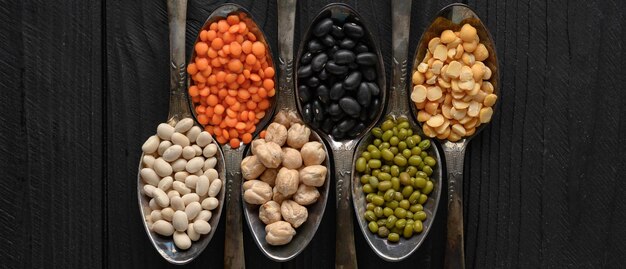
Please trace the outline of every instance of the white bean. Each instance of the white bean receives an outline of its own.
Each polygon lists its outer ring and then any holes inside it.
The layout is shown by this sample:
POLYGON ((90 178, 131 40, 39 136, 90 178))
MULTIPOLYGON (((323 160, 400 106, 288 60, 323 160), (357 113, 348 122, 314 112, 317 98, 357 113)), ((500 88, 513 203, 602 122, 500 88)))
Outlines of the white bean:
POLYGON ((217 159, 215 157, 211 157, 207 159, 206 159, 204 163, 203 168, 202 170, 205 171, 209 169, 211 169, 215 167, 217 163, 217 159))
POLYGON ((208 222, 212 217, 212 212, 208 210, 202 210, 195 219, 198 220, 204 220, 208 222))
POLYGON ((173 217, 174 211, 171 207, 166 207, 168 208, 163 208, 161 211, 161 217, 165 220, 171 222, 173 217))
POLYGON ((192 202, 185 207, 185 212, 189 221, 193 219, 199 214, 202 209, 201 205, 199 202, 195 201, 196 202, 192 202))
POLYGON ((160 140, 157 135, 153 135, 146 140, 142 146, 142 151, 146 154, 151 154, 157 151, 160 141, 160 140))
POLYGON ((191 247, 191 241, 187 234, 184 232, 175 232, 173 235, 174 242, 177 247, 183 250, 185 250, 191 247))
POLYGON ((212 143, 213 144, 210 144, 205 147, 204 146, 203 152, 202 152, 205 157, 208 158, 215 156, 215 155, 217 151, 217 145, 212 143))
POLYGON ((174 145, 165 150, 165 151, 162 156, 163 159, 168 162, 172 162, 179 158, 183 152, 183 148, 179 145, 174 145))
POLYGON ((165 236, 171 236, 174 232, 174 228, 170 222, 163 220, 156 220, 152 226, 152 230, 156 233, 165 236))
POLYGON ((163 141, 159 144, 157 152, 158 152, 158 154, 162 156, 167 149, 172 146, 172 142, 166 140, 164 141, 163 141))
POLYGON ((190 141, 190 142, 194 143, 196 140, 198 136, 201 132, 202 131, 200 127, 196 126, 194 126, 188 131, 187 131, 186 135, 190 141))
POLYGON ((184 182, 189 175, 190 174, 184 171, 180 171, 182 172, 176 172, 174 176, 175 180, 179 181, 184 182))
POLYGON ((163 191, 167 191, 172 187, 173 179, 171 176, 167 176, 163 178, 159 181, 158 188, 162 189, 163 191))
POLYGON ((199 177, 196 183, 196 187, 195 188, 196 192, 199 196, 203 196, 207 195, 210 184, 210 181, 207 176, 203 175, 199 177))
POLYGON ((204 131, 200 133, 196 139, 196 144, 201 147, 205 147, 206 146, 213 141, 213 139, 211 135, 208 132, 204 131))
POLYGON ((192 145, 192 147, 195 151, 195 156, 199 156, 202 155, 202 150, 203 152, 202 148, 197 145, 193 144, 195 145, 192 145))
POLYGON ((204 163, 204 158, 202 157, 194 157, 194 158, 188 161, 186 166, 185 169, 190 173, 194 173, 201 169, 203 167, 204 163))
POLYGON ((155 199, 156 198, 152 198, 149 202, 149 208, 153 210, 158 210, 162 208, 157 204, 157 203, 155 199))
POLYGON ((222 182, 220 179, 216 179, 212 181, 209 188, 208 195, 211 197, 215 197, 220 191, 222 186, 222 182))
POLYGON ((182 157, 187 160, 188 160, 196 156, 196 150, 192 147, 194 146, 187 146, 182 149, 182 157))
POLYGON ((207 210, 211 210, 216 209, 219 204, 219 200, 214 197, 210 197, 203 200, 201 205, 203 206, 201 207, 207 210))
POLYGON ((217 179, 219 175, 218 174, 217 170, 213 169, 207 169, 209 170, 205 170, 204 174, 209 180, 211 182, 216 179, 217 179))
POLYGON ((207 221, 201 220, 196 220, 194 223, 194 228, 197 233, 202 234, 207 234, 211 231, 211 227, 209 223, 207 221))
POLYGON ((166 123, 162 123, 158 125, 157 130, 157 134, 159 137, 160 138, 166 140, 170 140, 172 135, 173 134, 175 130, 174 127, 166 123))
POLYGON ((200 197, 198 194, 194 193, 190 193, 182 196, 182 199, 185 205, 186 206, 194 202, 198 202, 200 201, 200 197))
POLYGON ((153 165, 155 160, 154 156, 150 155, 144 155, 143 160, 144 167, 149 168, 153 168, 153 165))
POLYGON ((149 197, 153 198, 154 196, 153 192, 156 187, 155 187, 152 185, 151 185, 148 184, 143 186, 143 193, 149 197))
POLYGON ((184 171, 187 164, 187 160, 183 159, 179 159, 171 163, 172 168, 174 172, 177 172, 184 171))
POLYGON ((149 168, 142 168, 140 172, 141 177, 144 182, 153 186, 157 186, 159 182, 160 178, 159 177, 153 169, 149 168))
POLYGON ((176 197, 180 197, 181 196, 179 192, 175 190, 169 190, 167 194, 170 199, 173 197, 178 196, 176 197))
POLYGON ((180 210, 176 210, 174 214, 172 219, 172 223, 176 231, 181 231, 181 232, 186 230, 188 225, 188 221, 187 216, 185 212, 180 210))
POLYGON ((154 210, 150 213, 151 219, 154 223, 155 222, 162 219, 161 210, 154 210))
POLYGON ((192 127, 194 122, 193 119, 189 118, 184 118, 177 122, 177 123, 175 126, 175 131, 180 133, 184 133, 188 131, 192 127))
POLYGON ((155 173, 161 177, 163 177, 168 176, 172 174, 173 170, 170 164, 162 158, 157 158, 155 161, 154 165, 154 169, 155 173))
POLYGON ((197 182, 199 177, 196 175, 189 175, 185 180, 185 184, 188 188, 193 189, 197 188, 196 187, 197 182))
POLYGON ((178 181, 174 181, 173 184, 173 189, 177 191, 181 194, 184 195, 190 193, 191 191, 190 189, 186 187, 186 185, 182 182, 178 181))
POLYGON ((171 139, 173 143, 174 144, 179 145, 183 147, 191 145, 190 144, 188 137, 180 133, 177 132, 173 134, 171 139))
POLYGON ((186 231, 186 232, 188 236, 192 241, 196 241, 199 240, 200 236, 200 234, 196 232, 195 232, 193 223, 189 223, 188 227, 186 231))
POLYGON ((153 192, 154 198, 156 202, 161 208, 166 207, 170 204, 170 199, 166 193, 162 190, 158 188, 155 188, 153 192))
POLYGON ((182 198, 178 196, 175 196, 171 198, 171 205, 172 209, 177 210, 184 210, 185 208, 185 204, 182 198))

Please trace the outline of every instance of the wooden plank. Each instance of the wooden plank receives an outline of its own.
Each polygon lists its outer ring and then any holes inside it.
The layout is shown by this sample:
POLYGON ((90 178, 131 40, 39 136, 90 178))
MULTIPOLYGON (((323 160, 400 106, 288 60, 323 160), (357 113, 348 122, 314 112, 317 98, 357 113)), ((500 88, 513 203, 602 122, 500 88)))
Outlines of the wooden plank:
POLYGON ((1 103, 0 161, 4 176, 0 184, 2 202, 0 252, 3 266, 10 268, 39 268, 48 267, 71 268, 101 268, 103 263, 102 222, 102 108, 101 27, 100 4, 95 2, 69 1, 59 4, 46 1, 19 1, 0 4, 1 29, 0 84, 5 91, 1 103))

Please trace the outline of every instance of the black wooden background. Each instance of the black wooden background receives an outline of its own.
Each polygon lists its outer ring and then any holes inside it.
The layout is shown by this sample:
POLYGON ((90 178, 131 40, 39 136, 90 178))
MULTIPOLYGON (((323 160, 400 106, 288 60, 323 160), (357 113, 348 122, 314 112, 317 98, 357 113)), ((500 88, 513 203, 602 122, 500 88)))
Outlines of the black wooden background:
MULTIPOLYGON (((144 232, 137 205, 136 176, 141 144, 167 116, 169 83, 167 18, 165 1, 139 0, 72 1, 0 0, 0 158, 0 268, 171 268, 154 250, 144 232)), ((494 0, 484 1, 464 1, 476 10, 490 29, 497 45, 502 74, 501 102, 493 121, 469 146, 465 166, 466 260, 469 268, 623 268, 626 261, 626 207, 624 202, 626 166, 626 73, 624 51, 626 43, 625 1, 617 0, 494 0)), ((307 249, 294 260, 281 265, 264 257, 245 231, 245 257, 248 268, 332 268, 334 261, 334 201, 332 199, 319 231, 307 249)), ((346 1, 362 14, 380 45, 389 77, 391 53, 391 20, 390 1, 346 1)), ((442 208, 426 243, 406 261, 394 265, 424 268, 441 268, 443 260, 446 209, 442 208)), ((276 1, 234 0, 249 9, 276 49, 277 32, 276 1)), ((415 1, 412 10, 410 54, 433 15, 451 1, 415 1)), ((208 14, 223 1, 188 0, 187 53, 208 14)), ((206 251, 188 266, 195 268, 222 268, 224 230, 223 223, 206 251)), ((296 45, 314 14, 331 1, 299 1, 296 19, 296 45)), ((359 230, 355 230, 359 265, 363 268, 390 267, 370 250, 359 230)))

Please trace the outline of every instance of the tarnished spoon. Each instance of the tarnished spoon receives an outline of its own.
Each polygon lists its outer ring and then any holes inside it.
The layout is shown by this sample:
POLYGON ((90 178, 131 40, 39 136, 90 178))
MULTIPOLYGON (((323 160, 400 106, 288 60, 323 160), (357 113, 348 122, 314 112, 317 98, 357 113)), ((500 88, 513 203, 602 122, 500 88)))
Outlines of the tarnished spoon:
MULTIPOLYGON (((441 140, 447 167, 448 183, 448 206, 447 229, 447 239, 445 261, 445 268, 465 268, 464 255, 463 201, 463 169, 465 152, 468 142, 488 125, 483 123, 472 135, 455 142, 441 140)), ((488 30, 473 10, 464 4, 452 4, 442 9, 437 15, 422 37, 416 52, 414 68, 418 66, 426 54, 428 43, 432 38, 440 36, 443 30, 449 29, 456 30, 460 29, 463 24, 468 23, 475 27, 481 43, 485 45, 489 53, 489 57, 483 63, 493 71, 490 81, 494 87, 494 93, 499 96, 499 69, 497 57, 493 40, 488 30)), ((414 112, 417 112, 415 106, 412 106, 414 112)))
MULTIPOLYGON (((224 256, 224 268, 245 268, 245 263, 243 243, 241 200, 241 190, 242 178, 240 165, 244 152, 243 143, 240 143, 239 147, 233 148, 227 143, 222 146, 228 170, 226 176, 226 200, 228 204, 226 211, 226 228, 224 256)), ((230 15, 238 15, 241 21, 245 22, 250 32, 256 35, 257 40, 265 44, 267 49, 269 66, 273 66, 273 57, 265 35, 260 27, 256 23, 249 12, 239 5, 227 3, 220 6, 212 12, 205 22, 201 29, 208 29, 208 26, 212 23, 226 18, 230 15)), ((256 125, 256 130, 253 136, 256 136, 269 121, 275 108, 274 102, 276 98, 272 98, 270 108, 266 110, 264 118, 256 125)), ((195 59, 195 49, 192 54, 191 59, 195 59)), ((198 42, 200 37, 198 36, 194 44, 198 42)))
MULTIPOLYGON (((259 219, 259 206, 244 203, 244 214, 256 244, 267 257, 275 261, 283 262, 293 259, 305 248, 314 236, 318 228, 324 213, 328 196, 330 183, 330 174, 328 172, 323 186, 319 187, 320 196, 316 203, 307 206, 308 214, 307 221, 296 229, 297 233, 288 244, 281 246, 270 246, 266 240, 265 224, 259 219)), ((297 114, 295 100, 293 74, 293 43, 295 20, 296 0, 278 0, 278 35, 279 57, 279 90, 276 103, 278 112, 274 118, 280 121, 287 119, 292 122, 303 122, 297 114)), ((326 157, 323 165, 328 167, 330 162, 329 150, 320 137, 315 131, 311 131, 309 140, 322 143, 326 152, 326 157)), ((249 145, 245 155, 252 155, 249 145)))
MULTIPOLYGON (((428 154, 437 160, 437 165, 429 179, 434 182, 434 188, 424 206, 424 210, 427 214, 427 218, 423 223, 423 231, 409 239, 402 239, 396 243, 389 242, 386 238, 380 238, 368 229, 368 223, 363 216, 366 210, 366 199, 359 176, 354 167, 357 159, 376 138, 369 133, 358 145, 353 160, 352 170, 354 175, 352 179, 353 189, 352 187, 353 202, 359 225, 368 243, 375 253, 385 260, 393 262, 401 261, 411 255, 422 243, 428 234, 434 220, 440 198, 442 181, 441 155, 433 142, 428 150, 428 154)), ((407 81, 408 44, 411 7, 411 0, 392 0, 392 47, 393 51, 392 72, 392 84, 387 112, 389 117, 395 119, 404 118, 408 121, 414 133, 419 133, 422 137, 427 138, 421 132, 421 128, 410 115, 407 81)))
MULTIPOLYGON (((170 48, 170 95, 168 123, 173 126, 181 119, 192 117, 186 95, 185 37, 186 11, 187 0, 167 0, 168 10, 170 48)), ((167 238, 150 231, 148 224, 145 220, 144 216, 149 212, 149 199, 142 192, 143 183, 140 175, 138 175, 137 184, 137 191, 141 214, 143 221, 145 230, 151 242, 155 248, 164 259, 173 264, 182 265, 190 262, 203 252, 217 229, 223 206, 225 192, 223 187, 218 196, 219 204, 217 208, 212 211, 212 216, 209 222, 212 228, 209 234, 202 236, 199 241, 193 242, 190 248, 186 250, 181 250, 176 248, 172 238, 167 238)), ((215 168, 218 172, 220 178, 224 178, 225 174, 224 161, 222 150, 218 150, 215 156, 218 160, 215 168)), ((139 170, 142 170, 142 161, 145 154, 142 154, 139 165, 139 170)))

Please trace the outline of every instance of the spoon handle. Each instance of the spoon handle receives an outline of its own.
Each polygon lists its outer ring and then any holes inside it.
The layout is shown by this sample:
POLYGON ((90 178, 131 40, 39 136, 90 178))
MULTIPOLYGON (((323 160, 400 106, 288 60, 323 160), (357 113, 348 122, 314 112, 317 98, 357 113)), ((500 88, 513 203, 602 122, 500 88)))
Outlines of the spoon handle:
POLYGON ((242 177, 240 165, 243 155, 243 147, 233 149, 226 145, 224 151, 226 167, 228 167, 226 183, 226 201, 227 205, 226 210, 226 233, 224 253, 224 268, 228 268, 241 269, 245 268, 245 261, 243 241, 242 218, 241 187, 243 178, 242 177))
POLYGON ((411 6, 411 0, 392 0, 392 45, 393 49, 392 54, 393 59, 392 64, 392 86, 389 106, 393 113, 397 115, 409 115, 410 111, 408 106, 407 81, 408 37, 410 28, 411 6))
POLYGON ((168 121, 177 121, 185 117, 191 117, 188 101, 186 97, 186 73, 185 50, 185 38, 186 18, 187 0, 167 0, 169 28, 170 56, 170 99, 168 121))
POLYGON ((277 104, 281 104, 281 109, 284 110, 296 111, 293 75, 293 61, 294 55, 293 51, 296 5, 297 0, 277 0, 278 20, 278 37, 279 59, 279 79, 278 83, 279 87, 279 91, 277 104))
POLYGON ((444 268, 455 269, 461 269, 465 268, 464 251, 464 236, 463 203, 463 173, 464 159, 467 142, 465 139, 457 143, 447 142, 443 143, 443 147, 448 173, 448 206, 447 229, 447 239, 445 259, 444 264, 444 268))
POLYGON ((356 251, 355 249, 353 228, 352 209, 350 205, 350 188, 353 153, 354 144, 347 143, 340 147, 333 150, 336 191, 336 247, 335 268, 357 268, 356 251))

